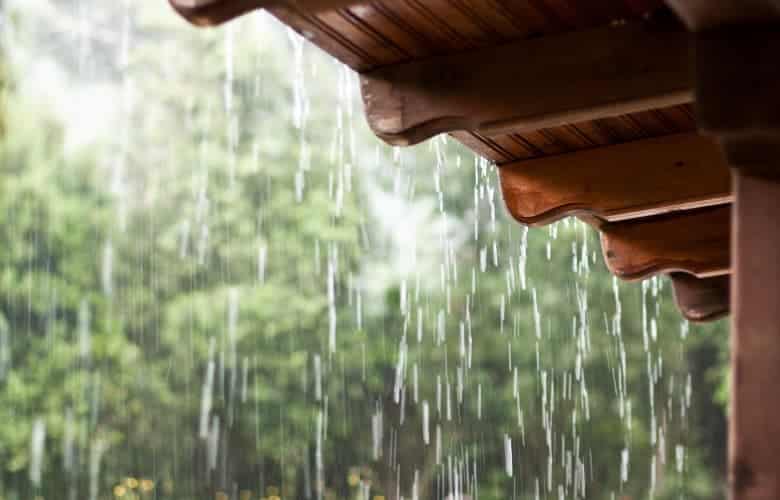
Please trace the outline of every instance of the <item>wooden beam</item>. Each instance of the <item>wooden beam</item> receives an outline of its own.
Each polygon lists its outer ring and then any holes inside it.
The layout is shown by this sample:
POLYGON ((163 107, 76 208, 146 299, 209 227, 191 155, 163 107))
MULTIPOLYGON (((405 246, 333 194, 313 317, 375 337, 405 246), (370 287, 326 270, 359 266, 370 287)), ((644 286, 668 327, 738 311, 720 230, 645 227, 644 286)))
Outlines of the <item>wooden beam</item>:
POLYGON ((342 8, 358 3, 362 0, 169 0, 172 7, 187 20, 198 26, 213 26, 218 25, 257 9, 274 9, 297 10, 301 12, 313 13, 342 8))
POLYGON ((666 0, 667 4, 675 11, 691 30, 698 32, 712 30, 724 27, 750 23, 762 24, 780 18, 780 1, 776 0, 666 0))
POLYGON ((695 322, 705 322, 720 319, 729 313, 730 281, 730 276, 719 276, 710 278, 700 279, 685 273, 672 273, 670 276, 672 281, 675 300, 678 308, 686 319, 695 322))
POLYGON ((641 279, 663 272, 683 272, 702 278, 727 274, 730 270, 729 246, 730 206, 721 206, 637 220, 605 224, 600 227, 602 234, 602 248, 607 266, 618 277, 629 280, 641 279))
POLYGON ((362 76, 362 90, 369 124, 378 136, 394 145, 406 145, 420 142, 436 134, 459 130, 471 130, 486 135, 527 131, 686 103, 692 100, 693 80, 689 36, 682 30, 666 26, 661 28, 650 23, 630 23, 516 42, 494 47, 432 58, 374 70, 362 76))
POLYGON ((504 199, 509 211, 515 219, 524 224, 536 225, 549 223, 569 215, 592 215, 612 222, 728 203, 732 200, 730 170, 717 144, 711 139, 695 134, 677 134, 502 165, 499 170, 504 199))

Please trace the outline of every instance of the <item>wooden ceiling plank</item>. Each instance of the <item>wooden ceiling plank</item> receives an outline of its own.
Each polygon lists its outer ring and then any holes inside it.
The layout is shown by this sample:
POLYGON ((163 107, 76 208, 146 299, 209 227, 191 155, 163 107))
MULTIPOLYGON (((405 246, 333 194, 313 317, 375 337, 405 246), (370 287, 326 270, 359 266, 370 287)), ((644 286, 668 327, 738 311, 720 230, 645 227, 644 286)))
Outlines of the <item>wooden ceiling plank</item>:
POLYGON ((460 131, 450 134, 457 140, 480 155, 496 163, 505 163, 510 162, 518 158, 531 158, 533 155, 528 149, 519 144, 509 136, 499 136, 488 138, 475 133, 464 131, 460 131))
POLYGON ((692 98, 693 78, 689 55, 690 41, 687 32, 667 28, 661 30, 649 23, 628 23, 523 41, 380 68, 362 75, 362 89, 369 123, 376 134, 393 145, 407 145, 420 142, 436 134, 460 130, 472 130, 484 135, 524 132, 690 102, 692 98))
POLYGON ((691 133, 653 138, 559 155, 509 163, 500 167, 501 185, 506 206, 513 217, 522 224, 535 225, 546 224, 570 215, 590 215, 613 222, 729 203, 733 200, 730 171, 717 145, 712 139, 691 133))
POLYGON ((686 319, 695 322, 706 322, 718 320, 729 314, 730 308, 730 276, 726 275, 710 278, 700 279, 684 273, 672 273, 670 276, 672 281, 675 300, 678 308, 686 319))
POLYGON ((691 105, 685 105, 681 106, 676 106, 652 111, 660 116, 669 124, 670 130, 678 132, 684 132, 698 129, 693 115, 693 111, 691 105))
POLYGON ((722 206, 651 218, 604 224, 599 227, 602 233, 602 249, 607 266, 614 275, 627 280, 643 279, 659 273, 681 272, 704 278, 728 274, 730 270, 730 227, 731 205, 722 206))

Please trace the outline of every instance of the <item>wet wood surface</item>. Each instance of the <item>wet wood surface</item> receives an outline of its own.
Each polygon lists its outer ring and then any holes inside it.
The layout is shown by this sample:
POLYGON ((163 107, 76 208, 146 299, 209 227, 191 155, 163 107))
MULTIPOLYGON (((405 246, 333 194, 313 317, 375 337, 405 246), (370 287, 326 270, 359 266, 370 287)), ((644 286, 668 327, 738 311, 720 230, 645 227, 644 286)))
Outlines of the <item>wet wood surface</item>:
MULTIPOLYGON (((170 0, 183 16, 200 25, 218 24, 260 7, 267 6, 272 14, 314 44, 356 71, 364 73, 405 63, 545 38, 606 27, 640 23, 657 32, 681 30, 680 22, 664 8, 662 0, 581 0, 564 2, 559 0, 515 0, 508 2, 493 0, 428 0, 424 2, 401 0, 283 0, 273 3, 263 0, 170 0)), ((667 106, 661 101, 656 108, 620 114, 618 107, 600 119, 586 120, 588 114, 573 114, 568 118, 579 121, 563 124, 556 120, 538 122, 541 129, 518 129, 485 135, 476 129, 454 132, 455 137, 481 155, 498 162, 535 158, 663 135, 695 131, 693 112, 688 104, 667 106)), ((531 72, 518 70, 527 63, 512 53, 508 59, 493 61, 495 65, 514 69, 518 81, 527 80, 531 72)), ((625 51, 634 41, 628 38, 625 51)))
POLYGON ((631 280, 642 279, 659 273, 682 272, 701 278, 728 274, 730 270, 730 205, 636 220, 604 224, 600 227, 603 253, 607 266, 611 272, 622 279, 631 280))
POLYGON ((718 145, 711 139, 695 134, 677 134, 507 164, 499 168, 503 196, 508 210, 517 221, 531 225, 547 224, 566 216, 588 214, 611 222, 729 203, 733 198, 731 190, 731 174, 718 145))
POLYGON ((487 136, 511 132, 524 132, 690 102, 692 98, 693 78, 689 52, 690 40, 687 32, 672 30, 655 31, 639 22, 522 41, 469 52, 437 57, 379 69, 362 75, 362 89, 368 122, 378 136, 391 144, 400 145, 414 144, 440 133, 461 130, 469 130, 487 136))
POLYGON ((685 318, 694 322, 706 322, 721 319, 730 312, 730 284, 731 278, 727 275, 701 279, 685 273, 672 273, 671 277, 676 305, 685 318))

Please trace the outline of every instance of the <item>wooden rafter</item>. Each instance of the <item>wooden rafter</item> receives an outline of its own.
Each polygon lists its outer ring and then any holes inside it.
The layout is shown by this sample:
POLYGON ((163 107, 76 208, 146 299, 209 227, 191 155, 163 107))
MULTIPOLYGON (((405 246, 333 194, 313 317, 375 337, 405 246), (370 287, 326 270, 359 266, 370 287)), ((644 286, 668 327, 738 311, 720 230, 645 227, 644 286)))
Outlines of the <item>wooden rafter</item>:
POLYGON ((357 3, 360 0, 169 0, 170 4, 176 11, 193 24, 200 26, 213 26, 218 25, 251 11, 259 9, 272 9, 277 8, 298 10, 312 13, 341 8, 357 3))
POLYGON ((645 278, 662 272, 684 272, 701 278, 722 275, 730 272, 729 240, 731 206, 721 206, 650 218, 605 224, 600 227, 602 234, 602 249, 607 266, 612 273, 623 279, 632 280, 645 278))
POLYGON ((225 22, 256 9, 264 7, 266 2, 259 0, 169 0, 170 5, 183 17, 196 26, 214 26, 225 22))
POLYGON ((391 144, 402 145, 417 143, 436 134, 458 130, 471 130, 487 136, 507 132, 520 132, 602 118, 689 102, 692 98, 693 78, 689 55, 689 38, 687 33, 674 29, 656 29, 641 22, 516 42, 486 49, 437 57, 379 69, 362 75, 362 89, 369 123, 376 134, 391 144))
POLYGON ((685 273, 672 273, 671 276, 676 304, 685 318, 691 321, 698 322, 714 321, 723 317, 729 313, 730 277, 725 275, 710 278, 700 279, 685 273))
POLYGON ((508 164, 500 167, 501 184, 505 202, 509 211, 518 222, 531 225, 546 224, 569 215, 592 215, 612 222, 728 203, 732 200, 730 171, 716 143, 711 139, 694 134, 677 134, 508 164))

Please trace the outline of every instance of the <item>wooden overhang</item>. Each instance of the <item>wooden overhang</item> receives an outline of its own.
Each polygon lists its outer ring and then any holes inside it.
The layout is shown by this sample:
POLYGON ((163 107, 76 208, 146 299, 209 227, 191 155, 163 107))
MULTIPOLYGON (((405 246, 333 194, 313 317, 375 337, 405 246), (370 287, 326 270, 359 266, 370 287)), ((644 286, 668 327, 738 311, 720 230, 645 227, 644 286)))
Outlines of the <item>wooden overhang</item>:
POLYGON ((732 366, 729 471, 731 497, 738 500, 780 499, 780 401, 765 392, 780 380, 780 48, 780 0, 313 0, 168 0, 179 13, 198 26, 216 25, 261 7, 360 74, 368 123, 377 135, 394 146, 417 143, 439 133, 448 133, 498 166, 504 199, 511 215, 522 224, 542 225, 573 214, 599 229, 608 269, 624 279, 641 279, 657 273, 670 273, 679 310, 691 321, 707 321, 732 312, 732 366))
MULTIPOLYGON (((446 132, 499 166, 504 198, 511 214, 522 224, 541 225, 569 215, 581 215, 601 229, 601 222, 610 223, 603 237, 611 269, 622 278, 639 279, 661 272, 676 271, 701 277, 728 273, 728 224, 716 229, 722 233, 696 239, 697 231, 687 232, 690 217, 674 218, 675 213, 732 203, 729 169, 714 141, 697 134, 692 109, 694 74, 690 63, 692 40, 682 24, 657 0, 564 1, 434 0, 388 0, 371 2, 350 0, 170 0, 177 11, 196 25, 216 25, 257 8, 264 8, 330 54, 360 73, 367 120, 377 135, 394 146, 413 144, 446 132), (680 240, 666 254, 652 255, 663 248, 650 238, 632 239, 646 228, 677 226, 680 240), (685 255, 710 245, 722 245, 701 263, 701 255, 685 255), (633 257, 624 252, 641 255, 645 262, 623 269, 633 257), (651 220, 664 213, 664 222, 651 220)), ((728 295, 709 293, 714 309, 728 308, 728 295)), ((684 315, 696 322, 710 317, 686 314, 693 308, 680 304, 684 315)))

